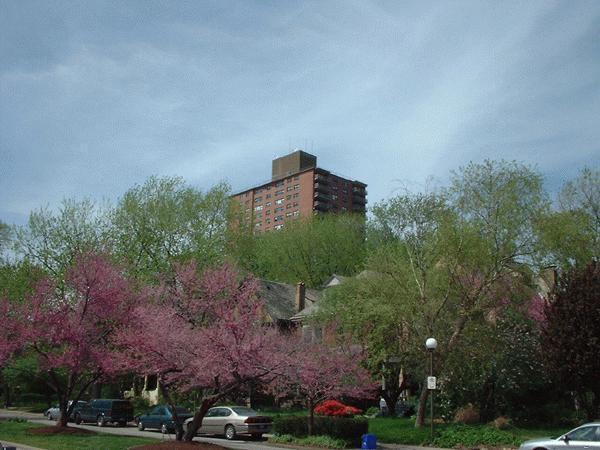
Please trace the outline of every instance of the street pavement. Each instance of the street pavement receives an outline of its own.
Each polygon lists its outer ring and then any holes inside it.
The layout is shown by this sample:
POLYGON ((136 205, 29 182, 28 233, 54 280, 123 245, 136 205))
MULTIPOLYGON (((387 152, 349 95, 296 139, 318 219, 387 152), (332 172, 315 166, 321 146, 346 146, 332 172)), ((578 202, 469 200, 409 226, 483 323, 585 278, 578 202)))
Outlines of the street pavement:
MULTIPOLYGON (((69 426, 85 429, 97 432, 126 436, 143 437, 151 438, 163 441, 167 441, 174 440, 174 435, 164 435, 157 431, 139 431, 135 426, 131 425, 123 427, 108 425, 104 427, 100 427, 93 425, 78 425, 70 423, 69 426)), ((216 444, 229 449, 240 450, 290 450, 290 447, 281 447, 263 442, 259 442, 240 439, 229 441, 222 438, 216 438, 203 436, 193 439, 196 441, 216 444)), ((0 418, 21 418, 40 425, 48 425, 55 422, 46 419, 42 414, 30 413, 14 410, 0 409, 0 418)), ((378 448, 388 450, 446 450, 432 447, 424 447, 393 444, 378 443, 378 448)), ((11 444, 21 450, 44 450, 17 444, 11 444)), ((4 441, 0 441, 6 446, 8 443, 4 441)), ((308 447, 302 447, 306 450, 310 450, 308 447)))

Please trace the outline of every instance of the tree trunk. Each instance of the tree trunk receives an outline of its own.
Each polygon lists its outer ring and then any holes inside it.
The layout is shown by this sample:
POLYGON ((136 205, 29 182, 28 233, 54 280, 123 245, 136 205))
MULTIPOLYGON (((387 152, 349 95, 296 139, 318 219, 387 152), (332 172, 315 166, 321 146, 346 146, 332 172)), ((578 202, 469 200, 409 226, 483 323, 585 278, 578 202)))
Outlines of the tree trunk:
POLYGON ((388 414, 393 417, 395 414, 395 407, 398 401, 401 392, 396 389, 388 389, 381 391, 381 395, 385 401, 388 409, 388 414))
POLYGON ((67 427, 68 425, 68 401, 66 397, 61 396, 60 398, 59 396, 59 407, 60 411, 59 418, 56 424, 57 427, 67 427))
POLYGON ((184 436, 183 424, 181 422, 177 414, 176 406, 172 400, 170 393, 166 385, 163 382, 159 383, 159 387, 161 394, 165 400, 167 404, 171 407, 172 411, 175 429, 175 437, 176 441, 182 441, 184 436))
POLYGON ((421 391, 415 424, 415 428, 421 428, 424 426, 426 409, 427 400, 429 395, 429 391, 427 388, 427 384, 423 383, 421 391))
POLYGON ((7 380, 6 379, 3 381, 4 401, 5 408, 7 408, 12 405, 11 404, 10 393, 10 388, 7 380))
POLYGON ((311 436, 313 435, 314 425, 314 402, 310 398, 308 401, 307 399, 307 404, 309 412, 308 429, 308 435, 311 436))
POLYGON ((215 403, 217 399, 209 399, 205 399, 203 400, 199 409, 194 415, 193 421, 189 422, 188 428, 184 436, 184 441, 192 441, 201 425, 204 417, 209 408, 215 403))

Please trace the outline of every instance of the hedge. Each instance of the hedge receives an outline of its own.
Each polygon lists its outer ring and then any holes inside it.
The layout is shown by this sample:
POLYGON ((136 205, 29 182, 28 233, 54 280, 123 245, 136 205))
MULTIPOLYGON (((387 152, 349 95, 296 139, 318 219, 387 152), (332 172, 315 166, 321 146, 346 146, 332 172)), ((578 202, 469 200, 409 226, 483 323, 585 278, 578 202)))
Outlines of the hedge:
MULTIPOLYGON (((348 417, 314 416, 314 424, 313 435, 327 435, 332 437, 346 440, 353 443, 360 442, 363 434, 368 433, 368 420, 363 417, 346 418, 348 417)), ((304 416, 284 416, 275 418, 273 424, 273 432, 280 435, 291 435, 297 437, 304 437, 308 435, 308 417, 304 416)))

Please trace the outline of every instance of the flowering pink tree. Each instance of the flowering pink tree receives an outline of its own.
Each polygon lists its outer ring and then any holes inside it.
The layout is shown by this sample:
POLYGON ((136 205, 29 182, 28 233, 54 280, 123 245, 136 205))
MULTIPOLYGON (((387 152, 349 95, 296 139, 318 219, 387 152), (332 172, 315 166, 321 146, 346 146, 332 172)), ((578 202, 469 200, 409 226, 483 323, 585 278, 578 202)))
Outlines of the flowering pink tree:
POLYGON ((324 400, 344 396, 360 398, 373 398, 377 391, 377 387, 373 382, 368 371, 360 366, 362 358, 360 354, 350 351, 343 351, 339 348, 328 346, 322 343, 307 343, 295 336, 291 336, 290 341, 298 350, 289 353, 290 357, 284 369, 277 378, 273 379, 272 386, 275 393, 284 396, 294 392, 304 398, 306 406, 309 411, 308 426, 308 431, 311 435, 314 427, 314 410, 318 403, 324 400))
POLYGON ((156 292, 153 301, 139 306, 135 312, 136 319, 125 332, 120 333, 120 343, 126 350, 127 363, 131 369, 141 372, 158 374, 163 395, 171 403, 169 389, 184 391, 200 389, 203 395, 201 404, 185 436, 180 426, 177 432, 177 439, 191 440, 195 435, 208 409, 221 399, 238 390, 247 383, 268 380, 281 366, 280 340, 275 329, 263 324, 263 304, 256 296, 257 284, 253 278, 241 279, 235 269, 228 265, 204 272, 202 276, 198 276, 195 264, 178 267, 175 274, 175 283, 156 292))
POLYGON ((48 373, 51 386, 57 394, 61 413, 57 426, 66 426, 68 417, 77 401, 91 384, 118 373, 122 368, 113 356, 115 331, 129 320, 137 298, 120 271, 101 256, 89 254, 78 258, 73 268, 67 272, 65 288, 60 290, 48 280, 41 281, 23 304, 13 305, 11 313, 15 317, 13 335, 25 347, 37 355, 40 369, 48 373), (76 400, 68 407, 68 399, 76 400))

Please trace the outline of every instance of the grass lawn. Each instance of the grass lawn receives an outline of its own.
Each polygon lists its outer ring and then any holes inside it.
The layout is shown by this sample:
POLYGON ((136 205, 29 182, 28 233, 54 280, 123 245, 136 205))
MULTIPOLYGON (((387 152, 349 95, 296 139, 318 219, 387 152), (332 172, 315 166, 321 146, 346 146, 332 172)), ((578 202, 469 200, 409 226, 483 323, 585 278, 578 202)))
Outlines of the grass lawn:
POLYGON ((155 443, 159 441, 153 439, 119 436, 100 433, 93 435, 36 435, 28 434, 27 431, 33 428, 41 428, 39 425, 23 422, 1 420, 0 423, 0 443, 3 440, 46 449, 51 450, 96 450, 100 449, 107 450, 125 450, 132 446, 137 445, 155 443))
MULTIPOLYGON (((506 446, 517 447, 525 440, 539 437, 558 436, 571 428, 521 428, 513 427, 507 430, 498 430, 492 426, 484 425, 435 424, 434 445, 445 448, 450 448, 457 445, 472 446, 483 444, 490 446, 506 446)), ((413 445, 419 445, 429 443, 429 425, 421 429, 414 429, 414 420, 407 418, 389 418, 374 418, 369 420, 369 432, 375 434, 379 442, 413 445)))

